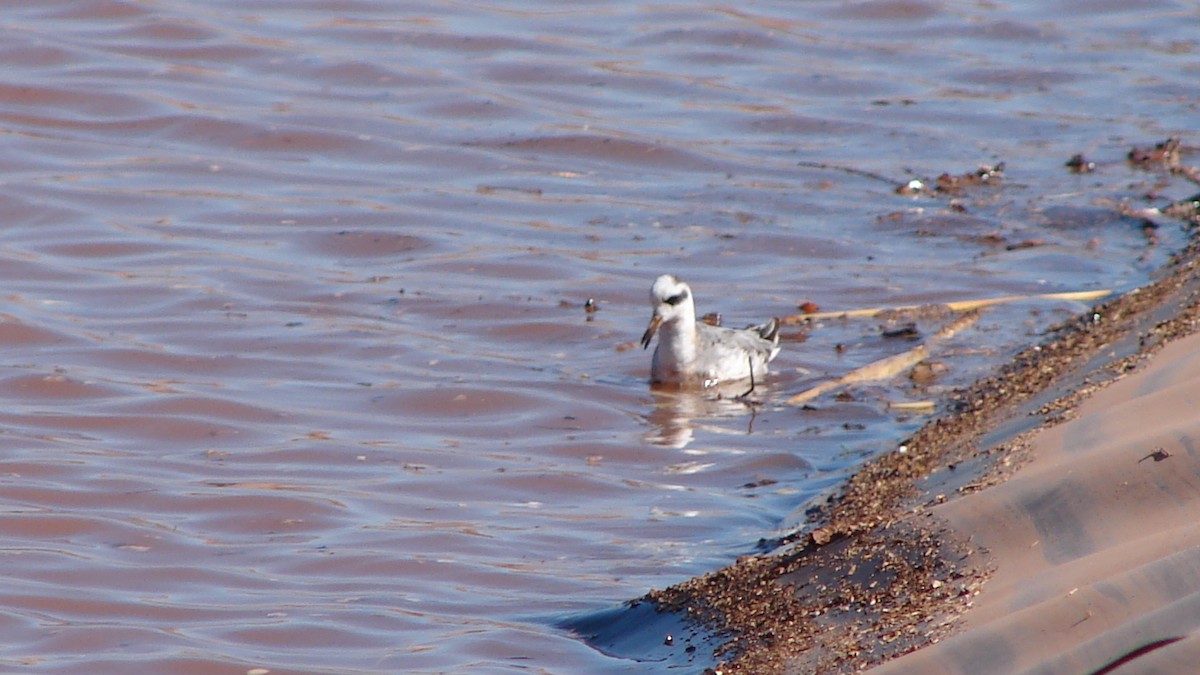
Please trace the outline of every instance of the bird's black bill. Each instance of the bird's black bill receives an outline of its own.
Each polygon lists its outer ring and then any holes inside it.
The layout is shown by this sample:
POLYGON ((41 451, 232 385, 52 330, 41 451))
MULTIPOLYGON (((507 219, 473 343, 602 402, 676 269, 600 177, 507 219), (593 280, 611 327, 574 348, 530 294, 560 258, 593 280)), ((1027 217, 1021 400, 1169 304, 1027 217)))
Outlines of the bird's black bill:
POLYGON ((651 319, 649 324, 641 339, 641 344, 644 349, 648 348, 656 331, 660 325, 662 320, 656 313, 651 319))

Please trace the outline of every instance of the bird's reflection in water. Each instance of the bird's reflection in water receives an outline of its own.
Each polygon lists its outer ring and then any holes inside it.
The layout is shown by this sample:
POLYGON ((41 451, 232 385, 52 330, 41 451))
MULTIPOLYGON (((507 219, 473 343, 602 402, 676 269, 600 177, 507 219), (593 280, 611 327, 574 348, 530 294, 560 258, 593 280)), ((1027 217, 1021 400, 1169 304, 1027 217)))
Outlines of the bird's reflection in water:
POLYGON ((748 381, 738 381, 702 389, 667 385, 651 385, 651 393, 654 399, 654 409, 645 417, 654 426, 645 438, 651 444, 678 449, 686 448, 692 441, 694 432, 699 429, 718 434, 748 434, 753 432, 753 419, 760 405, 770 399, 770 387, 760 383, 748 391, 748 381), (716 424, 716 420, 726 420, 737 417, 745 417, 745 424, 716 424))

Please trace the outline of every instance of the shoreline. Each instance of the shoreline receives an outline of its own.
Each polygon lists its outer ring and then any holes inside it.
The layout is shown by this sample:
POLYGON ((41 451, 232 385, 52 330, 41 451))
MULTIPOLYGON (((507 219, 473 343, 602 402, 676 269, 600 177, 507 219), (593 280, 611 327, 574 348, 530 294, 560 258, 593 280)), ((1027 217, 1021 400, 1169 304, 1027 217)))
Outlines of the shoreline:
POLYGON ((911 653, 896 665, 921 657, 925 671, 959 672, 921 649, 944 642, 971 624, 973 607, 995 578, 1004 577, 1013 552, 975 536, 981 522, 995 526, 997 514, 975 513, 969 519, 958 505, 974 495, 984 495, 1014 479, 1039 458, 1038 436, 1071 423, 1095 394, 1122 380, 1148 370, 1163 349, 1200 329, 1200 243, 1193 242, 1162 270, 1158 281, 1121 295, 1049 331, 1042 342, 1023 351, 996 373, 953 395, 940 414, 891 451, 863 465, 838 494, 814 509, 809 527, 776 552, 740 558, 735 564, 645 596, 661 611, 678 612, 728 639, 717 651, 721 673, 852 672, 874 667, 911 653))

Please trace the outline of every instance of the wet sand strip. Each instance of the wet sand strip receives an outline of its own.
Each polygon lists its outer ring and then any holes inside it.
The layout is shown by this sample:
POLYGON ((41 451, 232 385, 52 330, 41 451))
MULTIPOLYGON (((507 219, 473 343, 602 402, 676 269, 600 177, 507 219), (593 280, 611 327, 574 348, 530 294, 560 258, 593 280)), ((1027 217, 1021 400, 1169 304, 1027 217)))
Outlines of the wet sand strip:
POLYGON ((1142 624, 1158 616, 1161 623, 1186 610, 1168 604, 1198 589, 1181 588, 1179 567, 1200 558, 1178 554, 1200 541, 1200 457, 1200 366, 1187 360, 1200 349, 1200 302, 1200 245, 1192 244, 1164 270, 1159 281, 1114 299, 1052 330, 1041 344, 1026 349, 998 373, 953 396, 945 412, 888 453, 865 465, 839 493, 811 513, 811 527, 772 554, 744 557, 733 565, 646 596, 662 610, 680 612, 728 638, 719 651, 721 673, 854 672, 891 661, 882 670, 986 673, 1048 664, 1054 672, 1112 672, 1133 660, 1180 658, 1200 641, 1187 637, 1200 621, 1185 622, 1172 631, 1147 638, 1142 624), (1113 602, 1102 612, 1095 569, 1125 570, 1116 588, 1130 592, 1149 586, 1140 604, 1113 602), (1124 536, 1138 538, 1139 564, 1157 564, 1158 582, 1120 566, 1124 536), (1124 401, 1153 389, 1154 376, 1175 387, 1143 410, 1124 401), (1184 477, 1173 482, 1147 472, 1159 469, 1184 477), (1121 514, 1121 530, 1109 524, 1114 514, 1121 514))

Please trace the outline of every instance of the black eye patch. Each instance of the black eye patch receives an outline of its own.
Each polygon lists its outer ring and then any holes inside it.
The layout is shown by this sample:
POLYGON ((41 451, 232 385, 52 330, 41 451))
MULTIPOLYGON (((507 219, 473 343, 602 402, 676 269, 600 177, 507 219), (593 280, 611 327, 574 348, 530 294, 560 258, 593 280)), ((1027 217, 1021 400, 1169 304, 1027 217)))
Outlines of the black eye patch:
POLYGON ((688 298, 688 293, 685 289, 685 291, 665 299, 665 302, 669 305, 675 306, 682 302, 688 298))

